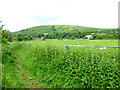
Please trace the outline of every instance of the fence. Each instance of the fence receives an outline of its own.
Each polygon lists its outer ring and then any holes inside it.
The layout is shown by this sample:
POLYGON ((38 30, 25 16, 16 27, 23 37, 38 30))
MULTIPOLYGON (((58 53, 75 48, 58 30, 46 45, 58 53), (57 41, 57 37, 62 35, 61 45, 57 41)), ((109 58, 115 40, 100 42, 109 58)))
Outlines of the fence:
POLYGON ((78 45, 68 45, 63 47, 65 48, 63 49, 68 49, 68 47, 97 47, 108 48, 108 47, 111 48, 120 48, 120 46, 90 46, 78 45))

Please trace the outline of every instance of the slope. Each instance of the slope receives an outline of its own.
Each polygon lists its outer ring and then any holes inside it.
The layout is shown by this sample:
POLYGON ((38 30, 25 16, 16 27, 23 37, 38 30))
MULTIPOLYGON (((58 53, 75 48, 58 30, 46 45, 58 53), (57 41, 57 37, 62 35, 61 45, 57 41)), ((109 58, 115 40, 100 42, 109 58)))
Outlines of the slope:
POLYGON ((60 38, 65 36, 66 34, 70 37, 73 36, 77 38, 77 37, 80 38, 84 37, 86 34, 97 33, 102 33, 113 34, 117 34, 118 32, 118 30, 114 28, 115 29, 106 29, 98 28, 86 27, 82 26, 68 25, 45 25, 43 26, 38 26, 25 29, 18 31, 13 33, 14 37, 21 36, 21 37, 26 36, 33 37, 31 38, 39 37, 43 36, 43 33, 49 33, 49 37, 50 36, 49 38, 57 38, 60 37, 60 38))

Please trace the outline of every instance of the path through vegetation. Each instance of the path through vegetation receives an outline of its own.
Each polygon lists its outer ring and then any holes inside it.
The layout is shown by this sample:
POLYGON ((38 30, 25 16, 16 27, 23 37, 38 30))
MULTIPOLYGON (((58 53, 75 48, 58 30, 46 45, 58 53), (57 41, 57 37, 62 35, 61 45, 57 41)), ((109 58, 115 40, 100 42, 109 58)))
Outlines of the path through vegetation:
POLYGON ((18 73, 20 73, 23 78, 22 82, 26 87, 24 88, 45 88, 46 86, 42 84, 37 81, 36 81, 35 77, 32 76, 27 70, 23 69, 21 65, 20 66, 20 62, 17 62, 16 64, 18 73))

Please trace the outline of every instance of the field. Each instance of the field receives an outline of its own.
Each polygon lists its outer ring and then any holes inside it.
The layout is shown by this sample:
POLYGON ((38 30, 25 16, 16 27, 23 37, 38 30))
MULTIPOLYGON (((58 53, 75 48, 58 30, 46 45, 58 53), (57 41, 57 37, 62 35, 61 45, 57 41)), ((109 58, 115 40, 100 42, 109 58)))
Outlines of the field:
POLYGON ((9 47, 12 52, 12 56, 7 57, 3 67, 3 87, 6 88, 116 88, 120 87, 120 72, 118 67, 119 65, 118 48, 108 48, 104 50, 99 49, 101 48, 95 47, 71 47, 68 49, 64 49, 65 44, 66 45, 76 45, 97 46, 118 46, 118 40, 70 40, 66 39, 62 40, 52 39, 46 39, 45 41, 37 40, 19 42, 15 42, 9 43, 11 47, 9 47))

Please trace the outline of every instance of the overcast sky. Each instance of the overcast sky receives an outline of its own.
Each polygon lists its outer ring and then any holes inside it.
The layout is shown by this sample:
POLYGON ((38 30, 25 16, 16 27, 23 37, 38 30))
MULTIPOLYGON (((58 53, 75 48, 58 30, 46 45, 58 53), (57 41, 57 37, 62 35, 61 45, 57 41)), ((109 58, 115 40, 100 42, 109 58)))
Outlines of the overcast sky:
POLYGON ((120 1, 120 0, 0 0, 0 19, 5 26, 4 28, 9 30, 13 32, 14 31, 19 31, 19 30, 35 26, 44 25, 77 25, 90 27, 103 28, 117 28, 118 26, 118 1, 120 1))

